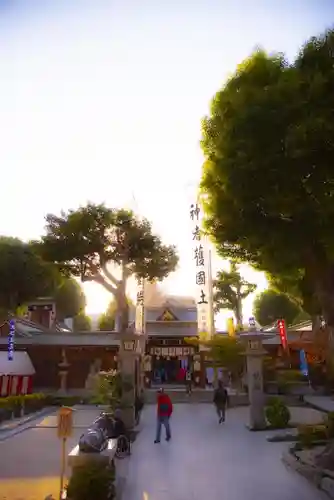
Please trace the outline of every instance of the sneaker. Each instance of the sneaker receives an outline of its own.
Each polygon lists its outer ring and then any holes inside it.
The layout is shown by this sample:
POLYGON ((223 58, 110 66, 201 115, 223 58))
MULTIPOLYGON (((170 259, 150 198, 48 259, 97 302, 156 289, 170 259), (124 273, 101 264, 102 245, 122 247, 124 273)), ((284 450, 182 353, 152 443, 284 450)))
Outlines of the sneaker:
POLYGON ((156 440, 155 439, 154 444, 160 443, 160 440, 156 440))
POLYGON ((166 436, 166 440, 167 442, 171 440, 171 436, 167 437, 166 436))
POLYGON ((224 421, 223 420, 221 417, 219 420, 219 424, 220 424, 224 421))

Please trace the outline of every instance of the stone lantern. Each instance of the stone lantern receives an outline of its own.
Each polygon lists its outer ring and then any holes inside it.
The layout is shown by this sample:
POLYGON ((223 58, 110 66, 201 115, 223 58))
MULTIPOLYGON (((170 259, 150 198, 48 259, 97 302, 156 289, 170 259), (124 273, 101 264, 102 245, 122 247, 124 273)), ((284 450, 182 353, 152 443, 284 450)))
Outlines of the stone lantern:
POLYGON ((239 338, 243 343, 245 347, 245 351, 247 367, 247 376, 249 399, 250 406, 249 425, 250 429, 266 429, 265 406, 265 399, 263 389, 263 359, 266 354, 266 352, 263 346, 263 341, 274 337, 275 335, 271 334, 267 334, 257 330, 256 328, 254 319, 250 317, 249 324, 249 331, 239 335, 239 338))
POLYGON ((59 370, 58 372, 60 379, 60 387, 58 391, 59 394, 65 395, 67 392, 68 373, 70 365, 67 360, 66 354, 66 350, 63 348, 61 352, 62 357, 61 361, 58 365, 59 370))

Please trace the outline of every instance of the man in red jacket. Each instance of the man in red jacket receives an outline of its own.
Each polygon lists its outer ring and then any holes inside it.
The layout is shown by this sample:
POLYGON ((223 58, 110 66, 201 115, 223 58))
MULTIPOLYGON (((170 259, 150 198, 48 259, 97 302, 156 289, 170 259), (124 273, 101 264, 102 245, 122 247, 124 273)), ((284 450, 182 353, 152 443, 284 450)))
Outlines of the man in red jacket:
POLYGON ((171 437, 170 422, 169 422, 173 409, 172 403, 169 396, 165 394, 162 388, 158 390, 157 401, 157 425, 156 438, 154 443, 160 443, 161 433, 161 428, 163 424, 166 431, 166 441, 170 441, 171 437))

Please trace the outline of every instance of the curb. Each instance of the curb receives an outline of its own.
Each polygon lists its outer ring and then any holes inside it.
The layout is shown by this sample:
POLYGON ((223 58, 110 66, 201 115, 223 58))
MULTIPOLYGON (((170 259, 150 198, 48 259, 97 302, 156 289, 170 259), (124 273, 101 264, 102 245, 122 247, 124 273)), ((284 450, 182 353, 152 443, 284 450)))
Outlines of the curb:
POLYGON ((130 457, 123 459, 119 460, 115 459, 116 471, 116 479, 115 483, 116 495, 116 500, 122 500, 124 495, 126 484, 127 486, 127 480, 130 463, 131 457, 130 457))
POLYGON ((289 468, 293 469, 304 477, 309 481, 314 484, 314 486, 327 494, 330 498, 334 499, 334 478, 326 475, 326 471, 321 469, 318 467, 307 464, 300 460, 298 460, 292 452, 290 447, 290 449, 284 452, 282 456, 282 460, 285 465, 289 468))
POLYGON ((38 418, 50 413, 50 412, 54 411, 54 407, 46 407, 46 408, 30 414, 18 419, 15 419, 6 423, 0 425, 0 433, 14 430, 38 418))

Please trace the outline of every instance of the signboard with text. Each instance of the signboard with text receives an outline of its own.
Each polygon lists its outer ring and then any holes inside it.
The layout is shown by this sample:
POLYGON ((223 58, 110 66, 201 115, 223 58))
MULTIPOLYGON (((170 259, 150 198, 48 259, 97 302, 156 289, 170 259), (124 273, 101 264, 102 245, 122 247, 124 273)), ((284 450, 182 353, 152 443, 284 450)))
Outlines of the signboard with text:
POLYGON ((193 258, 195 266, 195 278, 196 292, 197 312, 198 334, 201 340, 206 340, 210 339, 213 329, 213 322, 211 302, 211 276, 209 276, 209 260, 208 249, 201 228, 200 230, 201 216, 200 218, 201 212, 199 205, 197 203, 190 206, 190 217, 192 224, 193 258))
POLYGON ((57 427, 58 437, 62 439, 66 439, 70 437, 71 437, 73 430, 73 411, 71 408, 65 407, 61 407, 58 413, 58 418, 57 427))
POLYGON ((277 324, 280 337, 281 341, 282 347, 286 350, 288 346, 287 334, 286 329, 285 322, 283 319, 279 319, 281 320, 278 320, 278 324, 277 324))
POLYGON ((137 280, 137 293, 136 300, 135 323, 135 332, 138 334, 145 334, 145 316, 144 293, 144 283, 145 285, 144 279, 141 278, 137 280))

